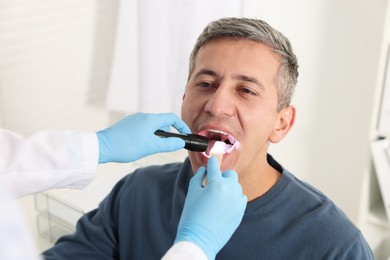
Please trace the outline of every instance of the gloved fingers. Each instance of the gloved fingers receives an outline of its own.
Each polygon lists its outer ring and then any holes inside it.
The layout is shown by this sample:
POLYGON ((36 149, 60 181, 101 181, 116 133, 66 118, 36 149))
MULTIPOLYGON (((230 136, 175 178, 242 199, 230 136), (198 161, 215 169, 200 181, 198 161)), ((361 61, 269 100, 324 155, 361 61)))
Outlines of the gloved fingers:
POLYGON ((240 223, 242 219, 245 212, 247 206, 248 200, 246 196, 247 195, 242 194, 242 197, 241 195, 237 208, 238 206, 238 211, 241 215, 242 213, 240 220, 238 224, 240 223))
POLYGON ((185 147, 185 143, 182 139, 173 137, 164 138, 156 137, 157 138, 156 143, 157 146, 160 150, 160 152, 171 152, 176 151, 185 147))
POLYGON ((181 133, 185 134, 189 134, 192 132, 191 131, 185 122, 176 115, 172 113, 164 113, 155 115, 156 117, 156 127, 161 128, 161 126, 172 126, 181 133))
POLYGON ((208 161, 207 166, 208 182, 210 182, 217 179, 222 177, 220 169, 217 158, 213 156, 211 156, 208 161))
POLYGON ((243 205, 244 211, 247 205, 248 199, 246 195, 244 194, 242 194, 241 199, 243 203, 243 205))
MULTIPOLYGON (((185 124, 184 125, 178 124, 176 124, 176 123, 172 125, 179 133, 184 134, 190 134, 192 133, 189 127, 185 124)), ((184 121, 183 122, 184 124, 184 121)))
POLYGON ((232 184, 236 184, 233 186, 237 188, 237 193, 238 191, 241 195, 240 199, 243 201, 241 202, 247 204, 247 197, 243 193, 242 188, 239 182, 238 178, 238 174, 233 170, 227 170, 222 173, 222 176, 227 179, 232 184))
POLYGON ((170 126, 162 126, 159 130, 165 131, 166 132, 170 132, 171 129, 170 126))
POLYGON ((201 166, 197 171, 193 177, 191 178, 190 185, 194 185, 202 187, 202 181, 205 175, 207 170, 206 169, 204 166, 201 166))
POLYGON ((175 120, 173 124, 172 125, 179 133, 186 134, 191 134, 191 131, 187 124, 180 118, 177 115, 173 114, 172 115, 174 116, 175 120))
POLYGON ((236 172, 237 171, 231 170, 226 170, 228 171, 224 171, 222 174, 222 175, 224 178, 228 178, 233 180, 237 182, 238 182, 238 176, 236 172))

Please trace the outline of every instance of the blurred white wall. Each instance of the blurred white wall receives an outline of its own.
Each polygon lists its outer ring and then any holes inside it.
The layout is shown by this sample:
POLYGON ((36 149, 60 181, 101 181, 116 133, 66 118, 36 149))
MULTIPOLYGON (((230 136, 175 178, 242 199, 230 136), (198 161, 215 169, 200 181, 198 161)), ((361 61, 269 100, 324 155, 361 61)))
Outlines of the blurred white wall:
MULTIPOLYGON (((294 100, 298 110, 296 125, 287 138, 269 149, 281 163, 298 176, 308 181, 331 197, 355 221, 357 217, 363 173, 367 169, 369 158, 368 139, 374 91, 383 26, 384 13, 387 0, 317 0, 257 0, 258 17, 267 21, 286 35, 291 41, 300 62, 300 76, 294 100)), ((105 126, 109 120, 109 112, 103 107, 110 73, 119 0, 0 0, 0 126, 19 131, 32 131, 48 128, 95 130, 105 126)))
POLYGON ((107 119, 107 114, 102 101, 106 89, 110 65, 113 42, 112 37, 115 33, 116 1, 106 0, 5 0, 0 1, 0 126, 16 131, 29 132, 47 128, 95 130, 106 125, 107 119))

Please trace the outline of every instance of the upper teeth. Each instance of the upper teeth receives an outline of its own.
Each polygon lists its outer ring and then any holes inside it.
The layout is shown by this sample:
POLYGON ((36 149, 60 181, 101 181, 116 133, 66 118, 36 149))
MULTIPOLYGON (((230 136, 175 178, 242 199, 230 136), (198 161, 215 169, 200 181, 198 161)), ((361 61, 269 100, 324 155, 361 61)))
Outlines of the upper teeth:
POLYGON ((220 135, 221 141, 226 142, 224 141, 229 140, 230 143, 233 144, 236 142, 235 138, 228 134, 222 131, 214 130, 209 130, 209 134, 211 131, 211 133, 215 133, 220 135))

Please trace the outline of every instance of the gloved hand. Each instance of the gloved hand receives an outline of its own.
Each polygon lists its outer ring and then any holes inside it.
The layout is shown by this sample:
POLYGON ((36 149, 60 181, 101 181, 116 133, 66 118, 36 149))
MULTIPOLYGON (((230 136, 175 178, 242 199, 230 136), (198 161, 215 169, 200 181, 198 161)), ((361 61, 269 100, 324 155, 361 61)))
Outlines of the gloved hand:
POLYGON ((138 113, 126 117, 113 125, 103 130, 97 132, 99 147, 99 163, 112 162, 131 162, 152 154, 163 152, 170 152, 178 150, 185 146, 185 142, 179 138, 170 137, 168 138, 162 138, 155 135, 154 132, 160 129, 165 131, 169 131, 171 126, 177 129, 180 133, 187 134, 191 133, 190 129, 179 117, 172 113, 158 114, 152 114, 138 113))
POLYGON ((225 171, 221 174, 216 157, 211 157, 208 162, 207 167, 208 182, 206 186, 202 188, 202 181, 206 171, 206 167, 200 167, 195 176, 191 179, 188 192, 176 235, 175 243, 182 241, 189 241, 194 243, 200 247, 209 259, 214 259, 216 255, 228 241, 241 222, 247 203, 247 198, 242 192, 242 188, 238 181, 238 177, 236 172, 232 170, 225 171))

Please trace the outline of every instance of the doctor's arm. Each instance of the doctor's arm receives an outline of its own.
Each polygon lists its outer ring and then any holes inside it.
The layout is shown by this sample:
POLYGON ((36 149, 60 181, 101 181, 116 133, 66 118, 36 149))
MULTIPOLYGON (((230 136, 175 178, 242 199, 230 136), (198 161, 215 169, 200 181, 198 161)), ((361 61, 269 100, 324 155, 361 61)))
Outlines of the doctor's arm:
POLYGON ((182 133, 190 133, 188 127, 180 118, 173 114, 148 114, 138 113, 127 117, 107 128, 96 133, 87 133, 72 131, 43 131, 26 138, 5 129, 0 129, 0 142, 2 146, 0 150, 0 181, 8 184, 13 188, 14 194, 18 197, 54 188, 83 188, 89 184, 95 176, 98 163, 113 162, 131 162, 154 153, 175 151, 184 147, 184 141, 178 138, 159 138, 153 134, 157 129, 168 130, 172 126, 182 133))

